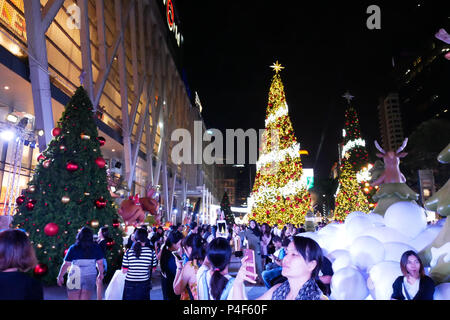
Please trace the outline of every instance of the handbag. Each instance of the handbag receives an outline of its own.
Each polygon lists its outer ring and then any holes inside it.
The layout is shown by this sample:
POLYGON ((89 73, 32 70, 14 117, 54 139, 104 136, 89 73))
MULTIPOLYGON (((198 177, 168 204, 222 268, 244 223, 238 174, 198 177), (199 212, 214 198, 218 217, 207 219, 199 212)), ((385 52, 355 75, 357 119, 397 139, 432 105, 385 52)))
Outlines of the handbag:
POLYGON ((105 292, 105 300, 122 300, 123 296, 124 286, 125 282, 126 274, 121 271, 123 270, 116 270, 116 271, 107 288, 105 292))

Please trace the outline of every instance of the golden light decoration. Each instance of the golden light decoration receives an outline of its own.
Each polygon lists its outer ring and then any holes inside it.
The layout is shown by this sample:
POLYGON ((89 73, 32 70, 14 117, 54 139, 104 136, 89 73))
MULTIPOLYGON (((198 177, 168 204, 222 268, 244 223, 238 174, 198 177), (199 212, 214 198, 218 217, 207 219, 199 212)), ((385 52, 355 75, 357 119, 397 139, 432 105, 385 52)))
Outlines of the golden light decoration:
POLYGON ((39 244, 38 243, 36 247, 40 249, 44 246, 40 243, 39 244))
POLYGON ((336 197, 335 215, 336 219, 341 221, 345 220, 346 216, 352 212, 357 211, 365 212, 369 212, 369 203, 360 186, 356 177, 356 173, 352 169, 350 162, 347 160, 342 163, 340 178, 339 181, 339 191, 336 197))
POLYGON ((94 219, 95 220, 92 220, 90 224, 92 228, 98 228, 99 224, 99 221, 94 219))
POLYGON ((271 67, 276 73, 277 74, 283 69, 285 68, 280 64, 279 63, 277 59, 276 63, 274 63, 271 67))
POLYGON ((65 204, 69 203, 70 202, 70 198, 68 196, 64 196, 61 198, 61 202, 65 204))
POLYGON ((29 193, 34 193, 36 190, 36 186, 34 185, 30 185, 27 190, 29 193))
POLYGON ((83 133, 80 135, 81 139, 85 140, 89 140, 90 138, 90 136, 83 133))

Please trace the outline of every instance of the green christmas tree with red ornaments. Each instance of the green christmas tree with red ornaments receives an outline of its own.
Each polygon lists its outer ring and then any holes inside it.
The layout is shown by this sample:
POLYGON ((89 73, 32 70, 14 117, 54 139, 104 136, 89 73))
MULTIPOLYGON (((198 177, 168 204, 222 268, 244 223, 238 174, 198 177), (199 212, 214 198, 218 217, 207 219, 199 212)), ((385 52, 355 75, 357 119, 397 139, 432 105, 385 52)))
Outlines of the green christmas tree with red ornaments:
POLYGON ((369 184, 370 178, 369 170, 372 166, 369 162, 368 154, 365 141, 362 137, 358 115, 356 110, 353 106, 351 102, 354 97, 348 92, 343 97, 347 100, 348 104, 345 113, 345 124, 343 134, 344 139, 341 157, 346 157, 348 162, 355 173, 360 186, 372 207, 373 209, 375 201, 371 197, 376 193, 377 190, 369 184))
POLYGON ((98 136, 98 130, 94 118, 92 103, 83 87, 79 87, 65 108, 56 128, 52 132, 54 137, 46 149, 39 156, 37 165, 33 176, 28 184, 28 188, 16 199, 18 209, 13 221, 13 225, 26 231, 34 247, 39 264, 34 271, 34 275, 50 286, 55 284, 58 273, 68 248, 75 243, 77 233, 83 226, 89 226, 95 234, 103 226, 109 227, 111 237, 107 244, 108 249, 106 256, 108 267, 108 276, 118 268, 121 260, 123 237, 123 232, 120 226, 119 218, 108 189, 106 167, 106 163, 102 156, 101 147, 105 144, 105 139, 98 136))

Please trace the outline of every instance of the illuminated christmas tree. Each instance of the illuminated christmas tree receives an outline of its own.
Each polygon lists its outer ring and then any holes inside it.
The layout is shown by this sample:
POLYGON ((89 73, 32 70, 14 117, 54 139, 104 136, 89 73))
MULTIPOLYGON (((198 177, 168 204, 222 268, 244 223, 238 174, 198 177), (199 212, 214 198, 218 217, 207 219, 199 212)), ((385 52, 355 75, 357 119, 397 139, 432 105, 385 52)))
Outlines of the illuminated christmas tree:
POLYGON ((356 211, 367 212, 369 211, 369 204, 366 197, 363 193, 350 163, 346 158, 341 165, 340 170, 339 184, 337 192, 335 207, 335 219, 341 221, 345 220, 346 216, 352 212, 356 211))
POLYGON ((374 166, 369 163, 365 140, 362 137, 358 115, 356 109, 352 106, 351 102, 354 97, 348 92, 343 97, 347 100, 348 104, 345 114, 345 124, 343 134, 344 139, 341 157, 343 157, 348 153, 348 158, 353 170, 356 174, 357 179, 372 208, 373 208, 376 201, 371 198, 376 193, 376 189, 369 185, 371 177, 369 170, 374 166))
POLYGON ((249 220, 253 219, 260 223, 267 223, 271 226, 275 224, 282 225, 289 223, 296 224, 304 223, 306 214, 310 209, 310 196, 307 190, 307 183, 306 178, 303 174, 302 165, 300 157, 300 145, 295 138, 293 128, 288 113, 288 106, 286 102, 283 84, 279 72, 283 67, 277 63, 272 66, 276 73, 272 80, 269 95, 265 124, 265 130, 261 140, 260 156, 257 163, 257 171, 249 204, 250 210, 249 220))

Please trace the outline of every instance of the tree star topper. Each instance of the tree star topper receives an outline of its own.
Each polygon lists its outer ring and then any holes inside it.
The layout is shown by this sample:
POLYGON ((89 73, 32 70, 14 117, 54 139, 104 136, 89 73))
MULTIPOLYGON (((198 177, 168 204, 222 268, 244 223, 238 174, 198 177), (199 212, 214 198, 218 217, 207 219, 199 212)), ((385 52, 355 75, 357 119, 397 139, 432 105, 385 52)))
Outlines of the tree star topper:
POLYGON ((276 63, 275 63, 270 67, 273 68, 277 75, 282 69, 283 69, 285 68, 281 66, 283 65, 279 64, 279 63, 277 60, 276 63))
POLYGON ((351 100, 355 97, 353 96, 349 93, 349 92, 348 90, 342 97, 346 99, 350 105, 351 100))

